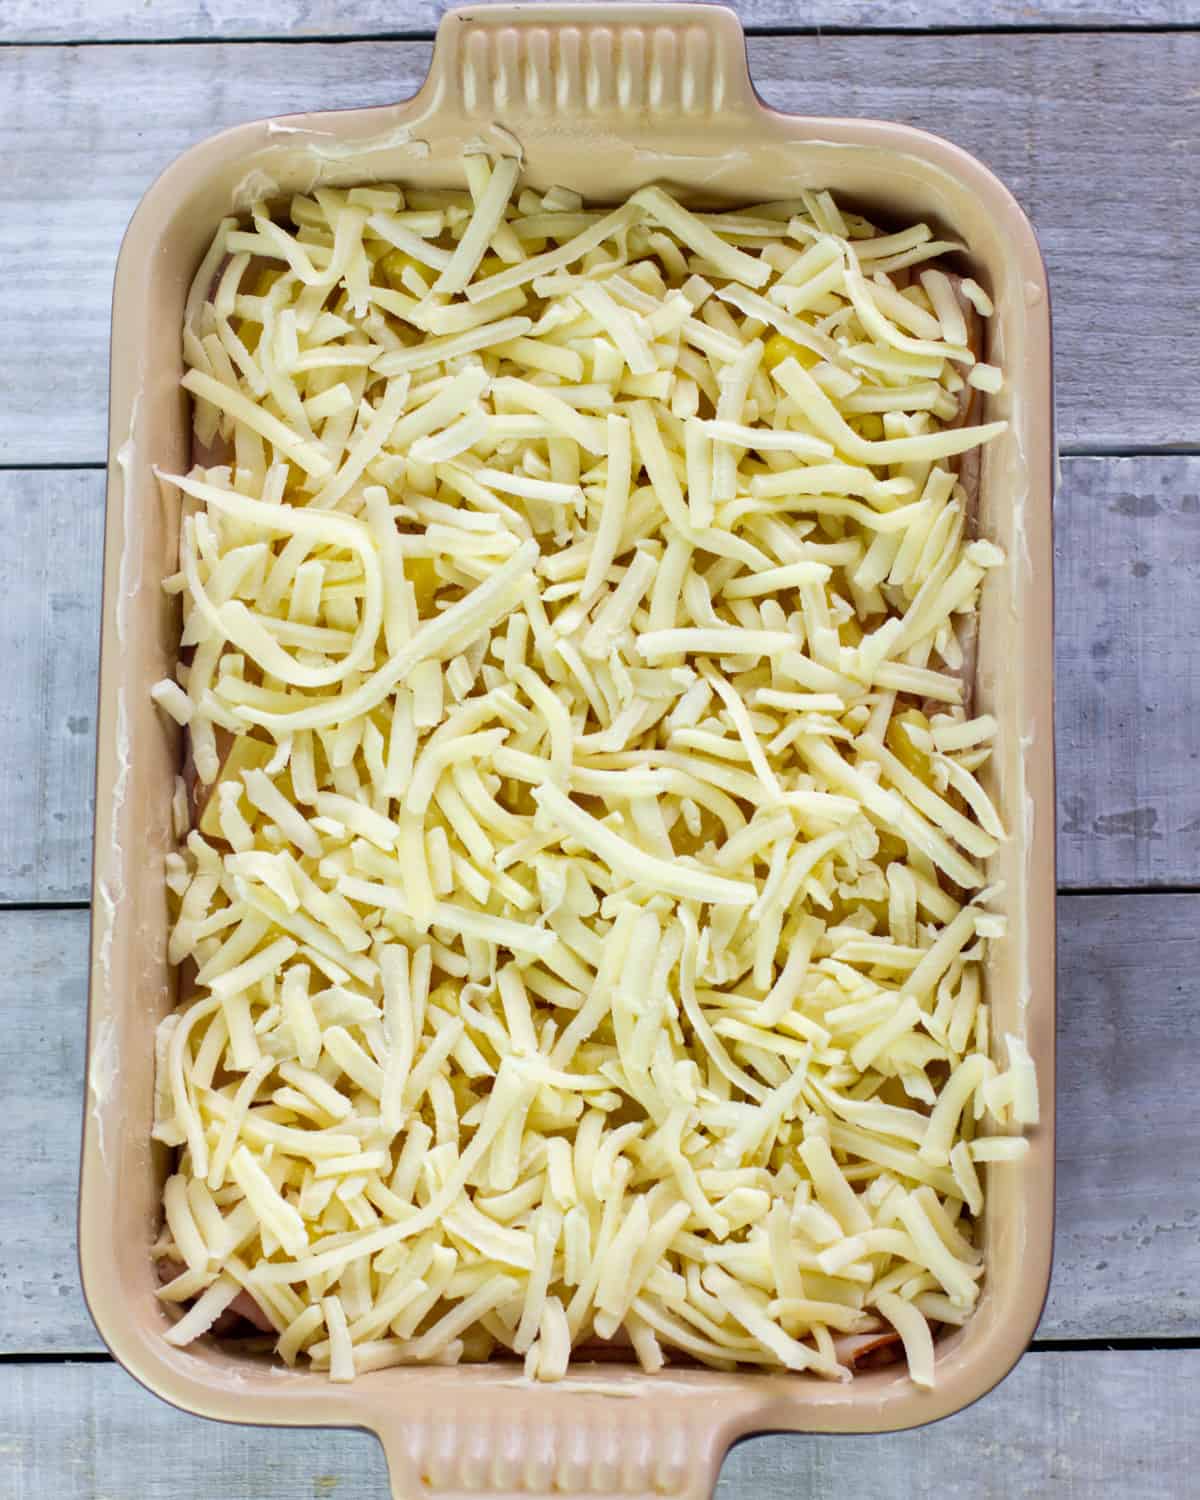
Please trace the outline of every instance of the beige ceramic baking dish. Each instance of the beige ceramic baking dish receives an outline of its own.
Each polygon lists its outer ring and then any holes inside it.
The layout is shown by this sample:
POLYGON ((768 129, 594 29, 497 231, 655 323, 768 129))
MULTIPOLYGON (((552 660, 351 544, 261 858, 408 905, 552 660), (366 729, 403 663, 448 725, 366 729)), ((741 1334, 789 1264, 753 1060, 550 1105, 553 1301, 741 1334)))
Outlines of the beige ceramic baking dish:
POLYGON ((189 1412, 242 1422, 359 1427, 377 1432, 386 1449, 395 1495, 598 1493, 708 1495, 730 1442, 752 1431, 861 1432, 909 1427, 952 1413, 988 1390, 1012 1368, 1035 1328, 1049 1276, 1053 1217, 1054 817, 1052 738, 1052 415, 1049 310, 1044 270, 1032 229, 1008 192, 980 163, 944 141, 891 123, 782 116, 761 104, 748 77, 742 33, 732 12, 702 6, 614 5, 463 9, 442 22, 427 83, 413 99, 395 106, 259 122, 232 129, 188 151, 151 187, 134 217, 118 260, 114 304, 87 1094, 80 1213, 81 1268, 92 1315, 115 1356, 145 1385, 189 1412), (990 413, 1010 418, 1010 433, 985 449, 980 527, 1009 553, 984 599, 976 701, 1001 721, 995 787, 1012 837, 998 860, 1012 932, 989 973, 996 1032, 1023 1031, 1040 1072, 1044 1116, 1026 1165, 991 1169, 986 1234, 989 1275, 976 1316, 940 1345, 937 1390, 921 1393, 898 1366, 861 1374, 848 1387, 799 1376, 675 1369, 651 1378, 624 1366, 581 1367, 557 1386, 530 1388, 516 1366, 384 1370, 348 1387, 207 1341, 182 1351, 166 1345, 151 1256, 167 1153, 150 1145, 154 1025, 172 1006, 162 862, 172 842, 169 800, 181 750, 147 693, 172 667, 179 623, 158 585, 176 565, 177 515, 161 498, 150 468, 188 466, 190 418, 181 388, 180 325, 187 286, 219 219, 259 196, 381 179, 461 185, 460 149, 473 137, 524 150, 528 182, 542 189, 561 182, 605 203, 657 178, 699 201, 747 203, 823 186, 887 224, 924 217, 968 243, 973 272, 995 298, 991 354, 1011 375, 990 413))

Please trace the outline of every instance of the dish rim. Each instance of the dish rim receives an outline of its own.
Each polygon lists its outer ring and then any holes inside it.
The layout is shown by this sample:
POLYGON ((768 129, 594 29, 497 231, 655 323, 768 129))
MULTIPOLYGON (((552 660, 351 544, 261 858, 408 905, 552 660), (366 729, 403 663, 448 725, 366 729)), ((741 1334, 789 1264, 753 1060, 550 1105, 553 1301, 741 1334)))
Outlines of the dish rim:
MULTIPOLYGON (((111 905, 115 788, 124 773, 116 743, 116 702, 122 675, 119 622, 128 463, 137 461, 136 384, 146 378, 143 349, 131 350, 123 316, 142 294, 147 246, 156 246, 185 191, 203 175, 262 151, 264 130, 279 122, 256 121, 228 128, 187 149, 166 168, 142 198, 123 241, 114 282, 108 492, 103 599, 88 1029, 88 1078, 93 1091, 112 1037, 105 944, 132 940, 111 905)), ((780 1387, 789 1377, 742 1373, 729 1377, 680 1370, 644 1379, 652 1404, 670 1406, 674 1396, 717 1420, 704 1427, 702 1462, 684 1459, 688 1479, 713 1473, 731 1440, 766 1431, 883 1431, 923 1425, 970 1405, 1010 1373, 1033 1334, 1048 1290, 1053 1238, 1053 1048, 1052 1041, 1036 1055, 1043 1099, 1039 1168, 1021 1166, 1030 1221, 1020 1263, 1024 1285, 1013 1316, 976 1349, 968 1371, 920 1398, 855 1393, 879 1385, 859 1377, 843 1402, 813 1405, 780 1387)), ((182 1357, 129 1308, 102 1227, 114 1214, 101 1112, 85 1104, 79 1211, 79 1244, 84 1295, 98 1331, 118 1361, 145 1387, 180 1408, 203 1416, 258 1425, 368 1427, 382 1436, 396 1474, 395 1414, 376 1375, 349 1388, 330 1385, 322 1375, 281 1373, 278 1394, 252 1392, 230 1362, 223 1382, 214 1372, 221 1362, 182 1357)), ((1041 294, 1025 312, 1029 341, 1022 370, 1034 497, 1026 533, 1035 578, 1051 584, 1050 512, 1053 490, 1053 432, 1048 291, 1041 255, 1031 224, 1002 183, 977 159, 939 136, 888 121, 788 115, 761 102, 746 77, 749 97, 738 102, 749 122, 768 123, 780 138, 884 150, 943 170, 1004 224, 1024 279, 1041 294)), ((398 105, 287 116, 284 131, 320 128, 344 140, 419 117, 472 33, 515 31, 522 46, 538 28, 646 28, 702 32, 726 65, 745 43, 734 13, 706 5, 499 6, 449 12, 440 25, 431 74, 414 96, 398 105)), ((1032 664, 1039 678, 1030 684, 1039 739, 1023 755, 1042 813, 1025 852, 1039 935, 1029 965, 1038 971, 1038 1013, 1054 1018, 1054 882, 1052 632, 1047 632, 1045 656, 1032 664)), ((489 1383, 478 1371, 462 1369, 425 1382, 440 1403, 489 1383)), ((538 1400, 555 1402, 567 1429, 583 1406, 540 1391, 538 1400)), ((699 1440, 688 1416, 689 1443, 699 1440)), ((1047 600, 1037 609, 1046 623, 1047 600)))

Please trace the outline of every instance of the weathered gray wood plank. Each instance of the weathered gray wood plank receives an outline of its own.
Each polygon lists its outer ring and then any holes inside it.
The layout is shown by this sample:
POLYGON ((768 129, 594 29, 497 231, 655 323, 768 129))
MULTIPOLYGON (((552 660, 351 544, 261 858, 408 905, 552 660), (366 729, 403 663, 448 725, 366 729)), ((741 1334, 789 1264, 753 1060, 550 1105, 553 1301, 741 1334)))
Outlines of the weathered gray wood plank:
MULTIPOLYGON (((1200 664, 1191 645, 1200 635, 1200 458, 1158 456, 1138 459, 1067 459, 1057 506, 1057 640, 1059 799, 1059 883, 1070 889, 1196 884, 1200 863, 1200 664)), ((86 900, 89 884, 96 637, 99 601, 99 543, 104 477, 100 472, 0 472, 0 520, 11 543, 0 558, 0 658, 10 663, 10 692, 0 697, 0 799, 0 904, 86 900)))
POLYGON ((0 1050, 18 1142, 0 1163, 0 1310, 8 1330, 0 1333, 0 1352, 86 1352, 102 1348, 82 1301, 75 1253, 76 1183, 83 1102, 88 914, 83 911, 49 911, 0 913, 0 950, 6 965, 0 981, 0 1050))
MULTIPOLYGON (((50 8, 36 0, 8 0, 0 25, 0 39, 13 42, 148 41, 276 39, 419 34, 433 30, 450 5, 440 0, 406 0, 385 9, 367 0, 285 0, 285 4, 264 0, 207 0, 201 6, 189 0, 65 0, 50 8)), ((1197 24, 1200 12, 1193 0, 1130 0, 1126 5, 1100 0, 897 0, 815 0, 799 11, 790 0, 724 0, 739 15, 744 26, 758 31, 806 29, 921 31, 928 28, 1099 28, 1197 24)))
MULTIPOLYGON (((1041 1500, 1150 1500, 1185 1495, 1200 1435, 1200 1411, 1191 1394, 1200 1375, 1200 1351, 1030 1353, 1003 1385, 975 1406, 929 1428, 877 1437, 772 1436, 743 1442, 726 1458, 716 1492, 718 1499, 789 1500, 859 1493, 866 1486, 874 1500, 935 1500, 967 1493, 979 1500, 1041 1500)), ((150 1500, 263 1500, 301 1496, 386 1500, 389 1492, 382 1449, 363 1434, 342 1431, 258 1429, 224 1426, 182 1414, 149 1395, 114 1364, 14 1365, 0 1371, 0 1449, 7 1459, 0 1481, 5 1500, 98 1500, 98 1496, 150 1500)))
MULTIPOLYGON (((1180 336, 1197 304, 1190 247, 1200 236, 1200 193, 1196 192, 1199 117, 1200 33, 813 37, 755 39, 750 46, 751 72, 767 101, 786 110, 884 116, 942 131, 982 156, 1011 184, 1040 227, 1057 305, 1060 439, 1074 449, 1143 450, 1193 442, 1200 417, 1200 344, 1180 336)), ((104 375, 112 265, 121 234, 138 198, 162 166, 187 146, 229 122, 301 109, 386 103, 411 94, 426 73, 428 44, 370 42, 314 46, 206 45, 0 48, 0 149, 8 166, 0 228, 0 316, 8 356, 0 367, 0 464, 87 462, 104 453, 104 375)))
POLYGON ((0 526, 9 543, 0 552, 0 636, 6 657, 6 690, 0 698, 0 901, 48 902, 84 899, 90 879, 91 817, 104 474, 91 471, 34 471, 0 475, 0 526))
POLYGON ((1200 1294, 1193 1287, 1193 1275, 1200 1270, 1200 1183, 1194 1170, 1196 1114, 1188 1060, 1194 1055, 1200 984, 1194 960, 1200 897, 1190 895, 1094 896, 1059 898, 1059 1104, 1056 1259, 1050 1299, 1039 1333, 1041 1338, 1195 1337, 1200 1323, 1200 1294))
MULTIPOLYGON (((1064 897, 1060 925, 1060 1168, 1055 1277, 1039 1335, 1043 1339, 1180 1338, 1200 1336, 1200 1187, 1194 1171, 1195 1117, 1191 1037, 1200 994, 1195 958, 1200 896, 1064 897)), ((81 1114, 87 917, 84 912, 0 912, 0 1076, 9 1080, 11 1147, 0 1160, 0 1354, 88 1352, 100 1348, 78 1292, 73 1239, 79 1120, 81 1114)))
POLYGON ((10 543, 0 551, 0 650, 7 665, 7 691, 0 695, 0 898, 0 904, 39 904, 86 901, 90 891, 96 706, 105 474, 98 470, 0 471, 0 527, 10 543))
POLYGON ((1066 461, 1056 511, 1057 752, 1059 781, 1059 883, 1071 887, 1194 885, 1200 880, 1200 662, 1194 646, 1200 635, 1200 458, 1167 457, 1150 460, 1081 458, 1066 461))

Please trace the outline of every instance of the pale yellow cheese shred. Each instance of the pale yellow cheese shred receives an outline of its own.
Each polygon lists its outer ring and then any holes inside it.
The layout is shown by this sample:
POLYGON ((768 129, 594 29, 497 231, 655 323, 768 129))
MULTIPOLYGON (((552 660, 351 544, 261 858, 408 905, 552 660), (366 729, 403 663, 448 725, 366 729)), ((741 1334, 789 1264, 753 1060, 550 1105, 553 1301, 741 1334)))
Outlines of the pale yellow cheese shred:
POLYGON ((221 224, 188 298, 183 347, 204 463, 162 479, 181 505, 181 657, 152 697, 189 738, 196 784, 176 787, 169 958, 191 977, 159 1036, 154 1136, 179 1154, 165 1188, 160 1255, 176 1345, 220 1330, 252 1299, 288 1365, 304 1360, 340 1382, 393 1364, 519 1358, 537 1380, 562 1380, 595 1340, 623 1340, 646 1372, 680 1359, 850 1379, 853 1344, 898 1338, 918 1386, 934 1382, 937 1327, 962 1323, 979 1297, 987 1173, 1021 1157, 1038 1116, 1037 1075, 1020 1035, 991 1057, 986 952, 1004 937, 1004 896, 986 869, 1006 837, 989 760, 997 720, 973 710, 962 667, 999 551, 976 531, 957 458, 1006 430, 956 421, 971 391, 998 397, 1005 377, 971 338, 991 299, 931 260, 960 250, 922 225, 883 235, 820 192, 743 212, 697 213, 655 185, 601 214, 568 190, 523 188, 518 160, 470 156, 467 191, 326 188, 221 224))

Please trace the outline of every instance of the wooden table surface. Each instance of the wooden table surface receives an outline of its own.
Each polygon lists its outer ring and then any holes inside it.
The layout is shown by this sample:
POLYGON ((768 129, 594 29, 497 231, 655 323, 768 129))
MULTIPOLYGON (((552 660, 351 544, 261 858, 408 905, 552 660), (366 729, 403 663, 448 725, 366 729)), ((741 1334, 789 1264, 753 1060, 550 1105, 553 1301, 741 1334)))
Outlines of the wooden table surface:
MULTIPOLYGON (((1033 1348, 996 1394, 930 1430, 872 1439, 762 1438, 737 1447, 722 1471, 721 1500, 864 1494, 1129 1500, 1196 1495, 1200 1430, 1200 1210, 1194 1069, 1200 1024, 1200 294, 1200 0, 742 0, 753 77, 768 102, 786 110, 892 117, 945 133, 994 166, 1032 214, 1048 257, 1054 300, 1062 477, 1056 504, 1061 1048, 1058 1234, 1053 1289, 1033 1348)), ((362 1434, 232 1429, 178 1414, 145 1393, 103 1353, 77 1288, 74 1222, 83 1043, 109 298, 115 250, 134 205, 161 167, 192 142, 232 122, 294 110, 385 103, 410 94, 425 74, 441 0, 0 0, 0 662, 0 1097, 7 1148, 0 1154, 0 1500, 235 1500, 387 1495, 382 1452, 362 1434)))

